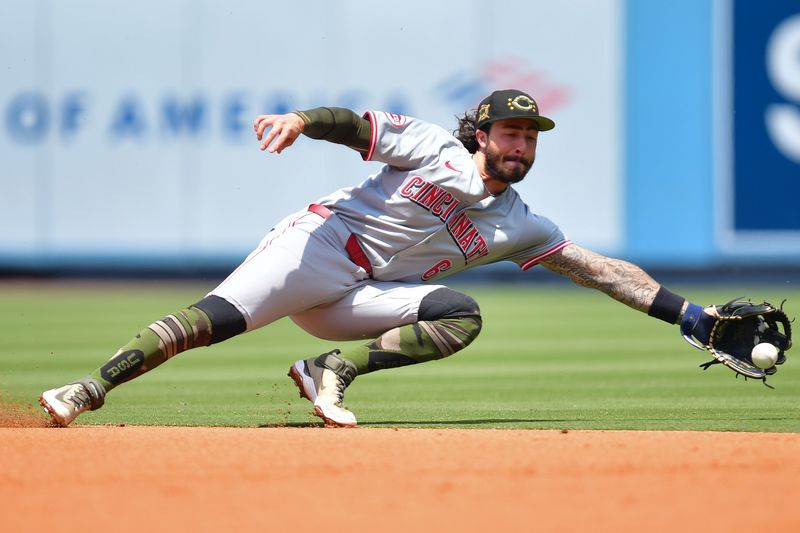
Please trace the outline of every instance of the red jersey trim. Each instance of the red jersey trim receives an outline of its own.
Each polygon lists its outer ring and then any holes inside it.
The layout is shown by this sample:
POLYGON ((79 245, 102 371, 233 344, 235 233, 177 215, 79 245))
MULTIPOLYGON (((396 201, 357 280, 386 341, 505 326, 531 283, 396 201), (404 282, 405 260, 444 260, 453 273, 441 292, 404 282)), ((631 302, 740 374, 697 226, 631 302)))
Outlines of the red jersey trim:
POLYGON ((537 264, 541 260, 561 250, 572 243, 569 239, 558 244, 552 248, 528 260, 521 265, 521 269, 525 271, 531 268, 537 264))
MULTIPOLYGON (((351 261, 365 270, 370 277, 372 276, 372 267, 370 262, 359 242, 354 234, 351 234, 346 243, 345 249, 351 261)), ((317 204, 309 204, 308 211, 316 214, 327 220, 334 214, 330 209, 323 205, 317 204)))
POLYGON ((368 151, 366 155, 362 155, 363 161, 371 161, 376 147, 377 141, 377 134, 378 126, 376 118, 372 111, 369 111, 362 115, 370 121, 371 128, 371 132, 370 145, 368 151))

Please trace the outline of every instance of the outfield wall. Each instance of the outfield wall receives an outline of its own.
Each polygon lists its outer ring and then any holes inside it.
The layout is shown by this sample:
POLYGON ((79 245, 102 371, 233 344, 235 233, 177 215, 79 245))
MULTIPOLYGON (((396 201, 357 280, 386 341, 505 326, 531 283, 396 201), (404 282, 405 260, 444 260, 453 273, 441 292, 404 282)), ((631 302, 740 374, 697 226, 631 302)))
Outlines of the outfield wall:
POLYGON ((543 111, 557 120, 557 130, 542 137, 535 170, 518 188, 534 209, 558 222, 574 241, 599 251, 661 267, 704 267, 730 262, 800 263, 800 89, 800 34, 792 2, 772 2, 754 14, 746 1, 679 0, 667 4, 634 0, 509 1, 488 10, 486 2, 408 0, 401 11, 357 1, 243 2, 149 1, 124 4, 91 0, 68 2, 14 0, 0 4, 0 268, 196 268, 234 265, 280 217, 331 191, 360 181, 378 168, 344 148, 304 139, 279 157, 259 152, 250 125, 254 115, 329 104, 417 115, 452 129, 455 116, 495 87, 521 87, 536 96, 543 111), (758 21, 758 31, 742 31, 740 17, 758 21), (735 127, 746 113, 747 128, 735 127))
POLYGON ((666 4, 631 0, 626 4, 626 101, 625 152, 626 255, 634 259, 662 265, 714 265, 747 262, 797 264, 800 257, 800 4, 790 0, 755 2, 749 0, 679 1, 666 4))

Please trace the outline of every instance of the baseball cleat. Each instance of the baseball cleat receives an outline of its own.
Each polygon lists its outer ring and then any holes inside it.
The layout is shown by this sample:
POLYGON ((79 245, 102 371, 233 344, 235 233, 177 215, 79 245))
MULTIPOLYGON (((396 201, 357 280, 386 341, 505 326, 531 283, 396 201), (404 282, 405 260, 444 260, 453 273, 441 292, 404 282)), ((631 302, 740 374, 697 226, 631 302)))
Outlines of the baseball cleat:
POLYGON ((58 388, 47 390, 41 394, 39 401, 43 408, 59 426, 66 427, 79 415, 88 410, 94 410, 99 408, 104 404, 105 390, 98 382, 90 378, 86 378, 58 388))
POLYGON ((352 363, 338 357, 339 351, 335 350, 315 358, 296 361, 290 368, 288 374, 294 381, 300 392, 300 396, 314 403, 314 414, 324 420, 326 427, 354 427, 358 424, 355 415, 343 405, 344 394, 345 388, 356 378, 357 370, 352 363))

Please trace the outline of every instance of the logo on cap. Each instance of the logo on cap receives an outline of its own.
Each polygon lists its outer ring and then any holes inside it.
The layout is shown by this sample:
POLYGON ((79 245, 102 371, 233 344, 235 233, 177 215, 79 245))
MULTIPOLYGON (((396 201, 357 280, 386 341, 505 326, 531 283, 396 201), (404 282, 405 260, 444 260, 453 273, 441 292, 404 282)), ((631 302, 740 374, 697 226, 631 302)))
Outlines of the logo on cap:
POLYGON ((488 103, 480 105, 477 121, 489 120, 488 119, 490 118, 489 111, 491 106, 492 105, 488 103))
POLYGON ((523 111, 531 111, 534 113, 538 113, 535 101, 526 95, 520 94, 513 98, 509 97, 508 100, 508 108, 513 111, 515 109, 523 111))

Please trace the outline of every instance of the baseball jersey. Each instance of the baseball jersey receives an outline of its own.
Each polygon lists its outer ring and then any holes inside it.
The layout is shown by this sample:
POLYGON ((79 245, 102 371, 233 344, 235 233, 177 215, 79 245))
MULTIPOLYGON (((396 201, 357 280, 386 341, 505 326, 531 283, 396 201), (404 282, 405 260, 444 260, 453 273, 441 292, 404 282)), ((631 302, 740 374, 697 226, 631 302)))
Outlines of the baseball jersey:
POLYGON ((488 193, 472 156, 454 135, 440 127, 415 118, 371 110, 365 114, 372 126, 370 145, 364 159, 385 163, 379 171, 357 186, 342 189, 316 201, 332 210, 358 239, 373 268, 373 278, 382 281, 426 282, 435 281, 475 266, 509 260, 526 270, 545 257, 559 250, 571 243, 551 220, 532 212, 511 186, 495 197, 488 193))

